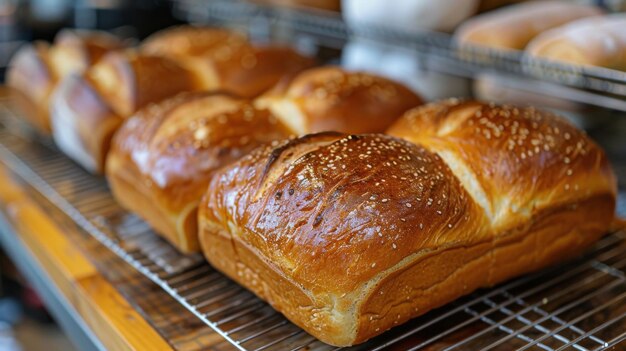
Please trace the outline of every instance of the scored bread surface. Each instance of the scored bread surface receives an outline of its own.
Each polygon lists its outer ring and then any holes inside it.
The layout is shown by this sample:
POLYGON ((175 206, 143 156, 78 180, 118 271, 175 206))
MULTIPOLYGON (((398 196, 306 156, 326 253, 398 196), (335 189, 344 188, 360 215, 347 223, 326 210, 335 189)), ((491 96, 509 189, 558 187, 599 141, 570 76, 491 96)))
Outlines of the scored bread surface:
POLYGON ((453 100, 424 106, 408 113, 389 131, 424 146, 381 134, 348 136, 331 133, 312 135, 258 150, 216 174, 199 209, 200 242, 210 263, 260 296, 295 323, 323 341, 340 347, 362 342, 398 324, 470 292, 575 255, 605 233, 614 215, 616 182, 604 153, 583 133, 554 116, 529 109, 520 109, 453 100))

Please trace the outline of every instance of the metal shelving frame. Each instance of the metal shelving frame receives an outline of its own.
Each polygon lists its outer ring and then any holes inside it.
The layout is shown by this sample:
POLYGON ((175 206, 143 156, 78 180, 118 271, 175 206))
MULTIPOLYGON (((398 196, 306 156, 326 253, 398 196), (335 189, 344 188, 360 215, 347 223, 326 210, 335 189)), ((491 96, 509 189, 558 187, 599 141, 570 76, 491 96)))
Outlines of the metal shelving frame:
POLYGON ((368 40, 414 51, 426 69, 463 77, 471 78, 481 73, 492 73, 514 78, 524 78, 528 83, 516 82, 516 88, 523 90, 537 91, 536 81, 551 84, 548 88, 541 90, 542 94, 585 104, 626 112, 626 72, 597 67, 570 65, 524 56, 522 52, 495 50, 473 46, 459 46, 449 34, 430 31, 404 32, 366 23, 360 23, 348 25, 339 14, 332 12, 269 6, 238 0, 174 0, 176 15, 185 20, 194 23, 235 26, 251 29, 253 37, 263 23, 267 28, 263 33, 271 33, 277 28, 290 31, 293 36, 307 36, 318 44, 339 49, 350 39, 368 40), (559 89, 566 86, 572 89, 559 89))

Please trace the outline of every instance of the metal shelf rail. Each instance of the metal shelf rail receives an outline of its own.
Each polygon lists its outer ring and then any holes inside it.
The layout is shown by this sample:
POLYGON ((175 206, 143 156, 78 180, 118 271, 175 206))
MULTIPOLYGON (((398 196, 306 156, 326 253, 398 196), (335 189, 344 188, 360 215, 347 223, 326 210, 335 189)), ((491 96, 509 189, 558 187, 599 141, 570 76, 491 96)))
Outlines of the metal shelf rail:
MULTIPOLYGON (((152 232, 150 228, 138 218, 126 212, 114 201, 103 178, 90 175, 61 154, 50 141, 32 137, 0 102, 0 161, 26 182, 61 214, 73 220, 84 232, 97 240, 167 292, 179 303, 240 350, 338 350, 317 340, 291 323, 265 303, 212 268, 199 256, 182 256, 152 232)), ((380 350, 386 348, 409 350, 522 349, 565 350, 606 350, 626 347, 626 233, 620 232, 607 236, 578 260, 514 280, 491 289, 482 290, 393 329, 370 341, 348 350, 380 350)))
POLYGON ((261 5, 239 0, 176 0, 175 5, 175 13, 180 17, 190 22, 214 25, 227 25, 259 29, 252 24, 264 23, 270 29, 263 32, 272 33, 272 28, 290 29, 294 35, 308 35, 321 45, 340 48, 349 40, 356 38, 369 40, 414 51, 426 69, 459 76, 471 78, 480 73, 490 72, 515 77, 523 77, 560 86, 566 86, 576 89, 564 93, 557 89, 548 89, 545 94, 550 94, 552 90, 559 93, 556 97, 586 104, 599 106, 626 112, 626 72, 597 67, 568 65, 524 56, 521 52, 496 50, 473 46, 459 46, 449 34, 431 31, 403 32, 365 23, 348 25, 337 13, 317 10, 299 9, 261 5))

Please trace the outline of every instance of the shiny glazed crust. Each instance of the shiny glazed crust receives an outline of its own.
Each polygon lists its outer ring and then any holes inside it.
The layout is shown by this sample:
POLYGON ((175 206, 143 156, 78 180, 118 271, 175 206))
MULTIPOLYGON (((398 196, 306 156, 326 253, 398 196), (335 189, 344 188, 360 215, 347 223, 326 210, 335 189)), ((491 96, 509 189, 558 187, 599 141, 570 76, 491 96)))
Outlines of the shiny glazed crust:
POLYGON ((42 42, 37 42, 25 45, 12 59, 7 76, 7 84, 11 88, 14 103, 31 125, 44 134, 48 134, 51 130, 49 112, 50 101, 53 91, 61 80, 71 74, 81 73, 100 59, 106 52, 123 49, 124 43, 117 38, 104 32, 65 29, 58 33, 52 46, 42 42))
POLYGON ((61 150, 86 169, 94 173, 102 173, 104 169, 104 161, 109 148, 111 138, 124 119, 140 108, 183 91, 193 91, 199 89, 191 73, 167 58, 139 54, 131 52, 115 52, 106 55, 100 62, 89 69, 84 75, 71 77, 63 82, 53 98, 51 109, 52 113, 53 135, 61 150))
POLYGON ((549 1, 535 1, 512 5, 476 16, 463 23, 456 31, 454 35, 456 40, 464 44, 474 44, 493 48, 521 50, 536 36, 545 31, 578 19, 602 14, 602 10, 598 7, 551 0, 549 1))
POLYGON ((328 66, 306 70, 296 76, 291 80, 286 79, 256 100, 257 106, 268 108, 286 124, 301 135, 325 131, 335 131, 351 133, 383 132, 407 110, 422 104, 422 99, 403 85, 381 77, 361 72, 349 72, 337 67, 328 66))
POLYGON ((141 110, 126 121, 115 137, 107 161, 107 177, 114 195, 123 206, 143 218, 182 252, 194 252, 199 250, 197 235, 197 207, 212 175, 217 169, 236 160, 256 147, 289 136, 289 131, 266 110, 255 109, 249 101, 220 93, 184 93, 141 110))
POLYGON ((340 346, 358 344, 388 329, 475 290, 576 255, 606 232, 613 218, 616 192, 615 178, 603 152, 581 132, 556 117, 529 109, 519 109, 454 100, 426 105, 409 112, 389 130, 412 142, 385 135, 346 136, 328 133, 302 137, 275 147, 262 148, 216 173, 199 208, 200 240, 204 253, 212 265, 265 299, 285 316, 324 342, 340 346))
POLYGON ((196 76, 200 85, 206 90, 220 90, 230 92, 243 97, 255 97, 269 89, 284 77, 288 77, 314 65, 314 61, 287 47, 270 46, 266 47, 252 45, 244 35, 231 31, 206 27, 181 26, 164 30, 155 34, 146 40, 142 46, 141 50, 147 53, 171 58, 182 64, 196 76))
POLYGON ((144 40, 141 45, 141 51, 151 55, 157 55, 180 58, 194 56, 198 57, 213 53, 217 55, 228 55, 228 52, 235 50, 239 47, 248 45, 248 41, 245 35, 237 32, 218 28, 184 25, 182 26, 172 27, 156 32, 144 40))

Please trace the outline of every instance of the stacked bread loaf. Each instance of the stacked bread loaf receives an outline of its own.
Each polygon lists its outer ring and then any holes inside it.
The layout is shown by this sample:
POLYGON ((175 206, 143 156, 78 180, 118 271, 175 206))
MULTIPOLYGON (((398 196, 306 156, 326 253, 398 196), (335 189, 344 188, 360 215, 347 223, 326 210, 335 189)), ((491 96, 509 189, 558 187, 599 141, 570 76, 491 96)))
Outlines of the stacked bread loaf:
POLYGON ((106 171, 113 193, 121 204, 147 221, 182 252, 199 251, 196 220, 198 204, 214 172, 250 152, 253 148, 297 135, 326 130, 336 130, 349 133, 382 132, 407 110, 420 104, 421 99, 402 85, 380 77, 358 72, 347 72, 335 67, 320 67, 304 71, 292 79, 286 79, 269 92, 254 101, 221 93, 183 94, 146 108, 127 120, 116 135, 107 160, 106 171))
POLYGON ((7 74, 7 83, 16 106, 21 113, 39 132, 47 135, 50 131, 49 104, 52 93, 62 79, 72 74, 81 73, 99 61, 106 53, 122 49, 125 45, 123 41, 113 36, 103 32, 76 30, 62 30, 56 37, 54 42, 51 46, 44 42, 38 42, 24 45, 11 60, 7 74))
POLYGON ((471 44, 500 49, 513 49, 522 50, 535 37, 545 31, 562 25, 577 19, 601 15, 603 11, 596 7, 568 2, 552 0, 548 1, 532 1, 508 6, 476 16, 463 23, 455 32, 455 39, 462 44, 471 44))
POLYGON ((53 99, 51 109, 55 141, 65 153, 91 172, 102 173, 112 137, 123 121, 141 108, 182 92, 202 91, 219 89, 251 98, 268 89, 279 80, 312 65, 312 60, 302 56, 290 49, 279 47, 258 47, 251 44, 241 35, 227 31, 209 28, 181 27, 155 34, 138 50, 113 53, 107 56, 80 76, 74 76, 64 80, 53 99))
POLYGON ((303 329, 325 342, 339 346, 357 344, 467 293, 577 255, 607 231, 614 216, 617 183, 604 152, 585 134, 557 116, 528 107, 503 106, 472 101, 447 100, 422 106, 420 97, 398 83, 366 73, 348 72, 336 67, 309 68, 311 60, 285 48, 255 46, 239 34, 208 28, 181 27, 152 36, 138 49, 110 53, 63 80, 52 99, 52 130, 59 147, 84 167, 97 173, 104 170, 118 203, 146 220, 155 230, 183 253, 202 251, 212 265, 259 296, 303 329))
POLYGON ((307 332, 328 343, 339 346, 358 344, 392 327, 475 290, 577 255, 608 230, 615 209, 616 181, 603 151, 583 133, 556 116, 532 109, 453 100, 429 104, 409 112, 389 129, 389 135, 375 134, 348 135, 336 133, 315 134, 261 148, 215 173, 199 210, 200 242, 209 263, 258 295, 307 332))
POLYGON ((561 1, 532 1, 509 6, 474 17, 462 24, 455 32, 455 40, 462 44, 472 44, 490 48, 524 50, 529 57, 536 57, 573 64, 597 66, 626 71, 626 16, 622 14, 604 15, 600 8, 561 1))
POLYGON ((529 55, 572 64, 597 66, 626 71, 626 15, 622 14, 611 15, 581 19, 545 32, 538 36, 529 43, 527 50, 529 55))

